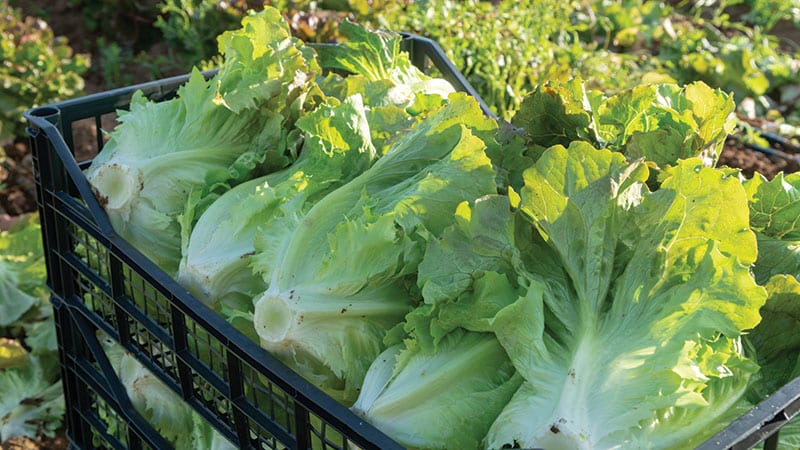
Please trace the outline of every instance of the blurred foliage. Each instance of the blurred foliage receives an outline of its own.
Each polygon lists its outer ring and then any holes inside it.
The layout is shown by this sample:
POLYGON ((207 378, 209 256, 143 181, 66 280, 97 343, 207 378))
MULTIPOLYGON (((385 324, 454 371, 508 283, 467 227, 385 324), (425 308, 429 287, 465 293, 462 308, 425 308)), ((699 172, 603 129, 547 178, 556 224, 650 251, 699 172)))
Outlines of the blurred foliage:
POLYGON ((163 0, 157 5, 158 15, 154 25, 161 33, 168 46, 178 51, 188 63, 193 65, 212 56, 217 53, 217 46, 216 37, 223 32, 238 27, 241 20, 247 10, 263 7, 263 2, 239 0, 240 1, 223 2, 211 0, 163 0))
POLYGON ((182 56, 167 46, 164 53, 139 51, 135 55, 132 50, 100 36, 97 40, 97 52, 94 59, 100 63, 93 66, 93 70, 101 75, 105 89, 109 89, 131 85, 140 82, 163 78, 167 76, 185 73, 191 64, 187 63, 182 56))
POLYGON ((23 16, 20 10, 10 6, 7 0, 0 0, 0 95, 0 142, 4 142, 23 135, 22 113, 28 108, 79 95, 85 86, 81 75, 89 68, 89 59, 88 55, 74 54, 65 38, 55 37, 49 26, 41 19, 23 16))
POLYGON ((41 229, 36 215, 21 218, 10 230, 0 232, 0 419, 0 443, 14 436, 26 436, 34 439, 43 434, 52 437, 63 421, 64 409, 64 399, 61 388, 56 331, 52 309, 48 301, 49 292, 45 283, 46 271, 41 238, 41 229))
MULTIPOLYGON (((538 84, 578 77, 588 81, 590 87, 612 94, 642 83, 674 81, 682 85, 699 80, 733 94, 737 102, 750 98, 759 98, 758 104, 774 105, 781 96, 784 88, 800 82, 798 56, 780 50, 778 40, 758 27, 745 26, 721 13, 710 14, 713 20, 703 18, 696 5, 689 7, 678 2, 676 8, 663 1, 595 0, 520 2, 509 0, 486 2, 474 0, 419 0, 403 7, 384 10, 370 18, 375 25, 423 34, 437 41, 493 110, 502 117, 508 118, 517 110, 521 99, 538 84)), ((788 115, 790 107, 780 112, 788 115)))
POLYGON ((731 19, 730 12, 739 9, 744 9, 744 14, 735 19, 750 26, 757 26, 766 31, 770 30, 781 21, 785 21, 796 26, 800 25, 800 0, 708 0, 694 1, 682 0, 681 5, 688 8, 697 17, 701 16, 725 20, 731 19))
POLYGON ((84 28, 94 36, 104 37, 125 47, 129 47, 136 51, 141 51, 160 41, 159 33, 153 33, 153 26, 158 16, 158 10, 157 6, 160 0, 68 0, 68 4, 72 7, 81 10, 84 28))
MULTIPOLYGON (((589 87, 611 94, 642 83, 674 81, 683 84, 699 80, 734 94, 737 103, 746 98, 757 98, 757 105, 776 105, 785 94, 782 88, 799 82, 797 56, 779 50, 779 40, 765 32, 781 20, 793 22, 800 13, 800 0, 685 0, 681 1, 587 0, 541 0, 537 2, 456 0, 68 0, 71 5, 82 8, 84 26, 96 36, 96 69, 109 88, 186 71, 195 64, 205 69, 215 66, 216 35, 236 27, 248 10, 257 10, 268 4, 283 11, 296 37, 309 42, 337 42, 339 22, 350 19, 374 27, 417 33, 435 39, 496 114, 507 119, 518 109, 522 97, 541 83, 579 77, 587 81, 589 87), (736 18, 730 16, 732 8, 738 8, 736 18), (161 46, 158 51, 148 51, 155 46, 161 46)), ((779 112, 789 115, 791 107, 779 112)))
POLYGON ((665 23, 661 49, 658 55, 661 59, 665 68, 675 75, 678 82, 686 82, 690 80, 700 80, 733 92, 738 101, 748 97, 758 97, 769 93, 780 86, 800 81, 797 71, 798 61, 794 56, 779 52, 777 39, 762 32, 756 28, 743 28, 724 32, 701 19, 694 21, 683 20, 665 23))

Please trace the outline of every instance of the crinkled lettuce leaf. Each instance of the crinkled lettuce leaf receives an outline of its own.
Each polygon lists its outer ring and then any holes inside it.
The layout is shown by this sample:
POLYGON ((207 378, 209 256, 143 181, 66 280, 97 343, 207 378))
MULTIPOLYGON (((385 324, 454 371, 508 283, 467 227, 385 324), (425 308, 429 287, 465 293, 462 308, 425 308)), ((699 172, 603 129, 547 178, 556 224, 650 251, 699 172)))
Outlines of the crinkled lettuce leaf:
POLYGON ((220 53, 224 55, 224 62, 218 73, 208 81, 196 69, 174 99, 160 102, 149 101, 138 91, 131 100, 129 111, 120 112, 120 124, 110 135, 110 140, 87 171, 87 176, 116 231, 168 273, 174 276, 180 260, 181 232, 178 217, 183 211, 190 193, 198 190, 212 191, 216 186, 237 184, 252 174, 254 170, 271 170, 285 166, 295 157, 300 136, 291 126, 307 103, 312 105, 313 77, 319 70, 312 52, 291 36, 289 28, 277 10, 266 7, 263 12, 244 17, 241 29, 222 34, 219 38, 220 53))
MULTIPOLYGON (((171 389, 121 346, 102 332, 97 334, 108 360, 123 386, 134 408, 176 449, 185 448, 212 450, 231 450, 236 448, 226 439, 207 421, 189 406, 176 392, 171 389)), ((116 425, 110 422, 111 427, 116 425)))
POLYGON ((397 139, 394 145, 365 172, 317 201, 305 215, 294 218, 291 232, 287 234, 284 227, 267 226, 258 241, 269 244, 258 249, 253 266, 262 273, 269 287, 256 301, 254 324, 263 346, 345 403, 352 403, 369 365, 384 348, 383 339, 388 330, 400 323, 417 301, 412 279, 430 236, 439 234, 450 223, 457 204, 495 191, 494 172, 484 152, 485 144, 474 133, 496 127, 495 122, 483 116, 475 100, 464 94, 452 94, 445 105, 397 139))
POLYGON ((598 148, 606 148, 624 153, 631 161, 643 157, 656 168, 665 168, 684 158, 697 157, 703 159, 706 166, 713 167, 718 159, 724 139, 731 133, 735 124, 733 116, 734 104, 732 97, 701 82, 680 86, 672 84, 647 84, 628 89, 608 98, 601 92, 587 89, 582 80, 574 79, 564 83, 552 82, 538 87, 524 99, 512 123, 526 131, 527 144, 533 157, 549 146, 560 145, 567 147, 574 141, 588 142, 598 148))
POLYGON ((773 179, 768 181, 762 176, 758 175, 744 182, 750 197, 749 207, 751 227, 757 234, 759 255, 753 270, 759 283, 766 283, 773 275, 790 274, 796 277, 800 277, 800 225, 797 220, 800 215, 800 174, 787 174, 779 173, 773 179))
POLYGON ((490 333, 477 333, 460 330, 449 334, 439 342, 435 349, 427 349, 418 345, 414 339, 390 347, 378 356, 367 372, 360 395, 351 409, 356 413, 407 448, 428 449, 454 448, 465 449, 479 449, 490 426, 522 381, 496 337, 490 333))
POLYGON ((643 184, 647 174, 640 162, 628 164, 623 155, 580 145, 551 148, 525 175, 525 186, 521 194, 521 210, 537 229, 563 270, 560 278, 536 276, 536 256, 524 263, 537 287, 498 313, 493 324, 498 337, 526 381, 496 421, 487 439, 491 447, 515 442, 529 447, 572 446, 578 448, 638 447, 669 448, 699 443, 725 422, 719 421, 743 395, 758 366, 743 354, 740 335, 760 322, 759 309, 766 300, 765 290, 756 284, 749 270, 757 255, 755 237, 749 229, 745 192, 734 172, 706 168, 700 159, 682 160, 670 169, 659 190, 650 193, 643 184))
MULTIPOLYGON (((356 95, 340 103, 333 98, 297 121, 298 128, 304 131, 304 145, 297 161, 287 168, 238 185, 215 200, 202 214, 194 225, 183 224, 192 231, 187 238, 177 278, 179 282, 203 302, 219 310, 221 306, 240 312, 253 312, 252 299, 268 288, 261 275, 250 268, 255 251, 256 232, 261 228, 276 228, 275 233, 290 233, 293 227, 284 220, 303 216, 319 198, 363 172, 371 165, 376 156, 370 137, 370 127, 361 97, 356 95)), ((264 264, 270 264, 269 257, 262 254, 260 258, 264 264)), ((189 219, 188 210, 182 220, 189 219)))
POLYGON ((394 32, 383 30, 372 31, 361 25, 346 21, 339 25, 339 33, 345 39, 337 45, 324 45, 315 47, 318 53, 321 66, 348 75, 344 77, 331 76, 322 84, 326 93, 345 97, 359 92, 364 96, 366 104, 373 106, 399 106, 407 108, 419 101, 418 95, 435 96, 440 101, 456 90, 444 79, 431 77, 425 74, 411 62, 409 54, 401 50, 402 35, 394 32))

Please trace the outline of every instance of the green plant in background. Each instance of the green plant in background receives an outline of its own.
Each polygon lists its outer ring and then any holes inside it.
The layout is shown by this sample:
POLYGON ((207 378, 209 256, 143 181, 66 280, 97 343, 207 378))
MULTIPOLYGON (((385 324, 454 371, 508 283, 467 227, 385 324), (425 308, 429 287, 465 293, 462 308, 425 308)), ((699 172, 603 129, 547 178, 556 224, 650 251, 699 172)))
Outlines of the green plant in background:
POLYGON ((763 26, 764 29, 769 30, 773 28, 780 20, 786 20, 792 23, 796 26, 800 25, 800 0, 745 0, 745 3, 751 8, 747 18, 753 23, 757 25, 763 26))
POLYGON ((216 54, 217 50, 217 44, 216 37, 223 32, 237 28, 242 18, 248 9, 263 9, 264 2, 239 0, 230 2, 222 2, 214 0, 163 0, 156 6, 159 14, 153 25, 161 32, 166 43, 185 57, 186 61, 190 64, 196 64, 216 54))
POLYGON ((412 3, 402 10, 387 11, 383 13, 379 24, 392 29, 419 33, 437 41, 497 115, 508 117, 510 112, 518 108, 522 93, 532 88, 542 79, 561 79, 568 77, 570 64, 575 60, 570 53, 575 49, 569 45, 573 40, 565 26, 570 23, 570 12, 574 9, 572 3, 550 0, 538 2, 524 2, 502 1, 496 5, 481 1, 425 0, 412 3))
POLYGON ((665 69, 674 76, 678 82, 684 83, 692 80, 702 80, 710 84, 733 92, 738 103, 747 97, 758 97, 772 93, 782 86, 800 81, 800 77, 795 68, 798 62, 793 56, 779 51, 777 39, 753 28, 728 29, 724 32, 699 18, 695 21, 682 20, 666 23, 658 56, 663 62, 665 69))
POLYGON ((100 65, 94 68, 101 73, 107 89, 131 85, 137 82, 160 79, 178 73, 188 72, 190 65, 183 62, 182 58, 170 49, 167 54, 150 54, 143 51, 133 55, 129 49, 124 48, 117 43, 100 37, 97 42, 100 65))
POLYGON ((64 402, 59 375, 57 344, 52 310, 48 302, 48 291, 45 283, 46 275, 39 222, 36 216, 29 216, 19 221, 10 231, 0 231, 0 443, 16 436, 35 438, 42 434, 52 437, 63 420, 64 402))
POLYGON ((710 16, 716 22, 731 20, 729 12, 733 7, 747 10, 739 19, 750 25, 756 26, 768 31, 772 29, 781 21, 786 21, 795 25, 800 25, 800 0, 713 0, 694 3, 690 5, 688 1, 683 1, 679 3, 694 13, 695 17, 710 16))
POLYGON ((74 53, 64 37, 54 37, 52 31, 44 21, 31 17, 23 17, 21 11, 10 6, 7 0, 0 0, 0 91, 0 143, 23 135, 22 113, 28 108, 76 96, 80 94, 84 86, 82 75, 89 67, 89 56, 74 53))
POLYGON ((119 43, 126 47, 131 47, 138 51, 145 49, 160 41, 159 33, 153 33, 153 25, 158 15, 157 0, 68 0, 68 4, 72 7, 79 8, 83 19, 83 25, 91 34, 107 38, 119 43))
POLYGON ((587 2, 562 2, 550 0, 522 3, 506 0, 495 3, 482 1, 424 0, 409 4, 402 8, 388 8, 375 15, 374 25, 414 32, 430 37, 438 42, 496 114, 508 120, 518 108, 523 97, 538 85, 550 81, 565 81, 576 76, 589 81, 590 86, 611 94, 644 82, 672 80, 669 76, 660 72, 660 62, 644 49, 654 41, 654 27, 670 9, 660 2, 607 1, 587 2))

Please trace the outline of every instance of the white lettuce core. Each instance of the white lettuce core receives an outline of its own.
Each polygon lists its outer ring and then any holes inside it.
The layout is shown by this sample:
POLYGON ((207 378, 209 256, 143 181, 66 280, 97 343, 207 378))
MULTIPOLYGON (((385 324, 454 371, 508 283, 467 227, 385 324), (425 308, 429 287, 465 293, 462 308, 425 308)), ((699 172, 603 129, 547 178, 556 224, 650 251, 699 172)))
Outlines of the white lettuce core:
POLYGON ((103 204, 106 210, 110 210, 117 211, 126 217, 131 208, 131 201, 134 197, 138 197, 138 191, 142 189, 141 175, 139 171, 126 165, 116 163, 106 165, 100 170, 95 171, 91 181, 103 204))
POLYGON ((292 325, 296 320, 296 312, 288 303, 290 300, 280 293, 272 292, 269 290, 255 303, 254 325, 262 343, 277 343, 283 341, 286 337, 292 325))

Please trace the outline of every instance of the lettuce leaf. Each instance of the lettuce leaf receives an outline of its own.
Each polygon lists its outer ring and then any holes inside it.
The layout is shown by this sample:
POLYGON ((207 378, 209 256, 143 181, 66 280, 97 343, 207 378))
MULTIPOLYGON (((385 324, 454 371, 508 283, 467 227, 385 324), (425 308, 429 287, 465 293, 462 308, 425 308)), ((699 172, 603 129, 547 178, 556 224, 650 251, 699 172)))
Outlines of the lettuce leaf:
POLYGON ((676 164, 679 159, 700 157, 709 168, 715 165, 725 139, 735 125, 733 114, 735 105, 731 96, 698 82, 682 86, 671 84, 644 84, 607 97, 601 92, 587 89, 582 79, 574 79, 563 83, 553 82, 538 87, 524 99, 511 123, 525 130, 530 155, 538 155, 545 149, 555 145, 569 146, 572 141, 587 142, 598 148, 606 148, 626 154, 631 161, 643 157, 655 168, 662 169, 676 164))
POLYGON ((484 152, 485 144, 473 132, 492 130, 496 124, 483 116, 475 100, 464 94, 452 94, 445 105, 398 138, 388 151, 362 174, 318 200, 306 214, 265 226, 260 236, 253 267, 261 272, 269 287, 255 302, 254 324, 262 345, 346 404, 352 403, 369 365, 385 347, 382 342, 387 331, 403 321, 403 317, 418 301, 408 277, 413 277, 429 236, 443 232, 459 202, 480 197, 495 190, 494 172, 484 152))
POLYGON ((192 191, 212 191, 218 185, 237 184, 250 176, 255 169, 272 170, 285 166, 295 157, 300 132, 292 132, 292 125, 307 103, 312 106, 313 76, 319 70, 312 51, 291 36, 289 28, 277 10, 267 7, 263 12, 243 18, 241 29, 222 34, 219 38, 220 53, 224 55, 223 67, 209 81, 195 69, 186 84, 179 89, 176 98, 161 102, 147 101, 139 91, 131 99, 130 110, 120 112, 120 124, 110 135, 110 140, 87 171, 87 176, 116 231, 168 273, 175 275, 181 255, 181 228, 178 220, 192 191))
MULTIPOLYGON (((624 156, 575 144, 570 149, 552 148, 526 174, 520 210, 531 219, 564 271, 560 278, 531 277, 546 288, 521 298, 498 313, 493 324, 500 340, 526 381, 498 419, 489 436, 489 445, 516 442, 528 446, 573 445, 583 448, 628 445, 664 448, 696 442, 721 425, 718 421, 743 394, 757 366, 742 354, 740 335, 760 322, 758 310, 767 298, 762 287, 757 286, 748 269, 756 257, 755 235, 749 230, 745 191, 733 172, 704 168, 700 159, 679 160, 655 193, 643 189, 641 163, 626 164, 624 156)), ((526 261, 529 270, 537 265, 526 261)))
MULTIPOLYGON (((221 306, 239 312, 253 312, 252 299, 265 290, 267 286, 261 276, 250 268, 258 229, 280 219, 303 216, 315 201, 367 169, 377 156, 370 139, 370 129, 361 97, 356 95, 340 103, 333 98, 297 121, 298 128, 304 131, 304 146, 297 161, 287 168, 238 185, 215 200, 202 214, 195 225, 183 224, 192 230, 186 242, 177 278, 179 282, 203 302, 219 310, 221 306)), ((191 213, 187 211, 181 220, 188 221, 191 213)), ((288 234, 292 228, 286 227, 281 230, 288 234)))
POLYGON ((445 448, 478 449, 490 426, 522 381, 495 336, 490 333, 474 333, 461 330, 448 335, 433 349, 422 348, 413 340, 390 347, 375 359, 366 375, 360 395, 351 409, 405 447, 438 449, 445 448))
POLYGON ((749 194, 750 225, 757 235, 759 255, 753 270, 758 282, 764 285, 773 275, 789 274, 800 278, 800 226, 797 219, 800 215, 800 174, 787 174, 779 173, 773 179, 768 181, 762 176, 758 175, 744 182, 749 194))
POLYGON ((752 387, 755 397, 751 398, 754 404, 762 400, 787 383, 800 375, 800 337, 794 332, 800 325, 800 283, 793 275, 775 275, 764 285, 770 297, 760 311, 763 321, 748 334, 747 339, 754 349, 757 360, 761 368, 759 376, 752 387))

